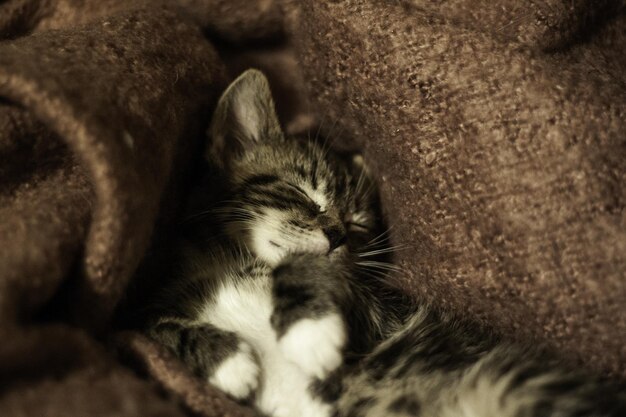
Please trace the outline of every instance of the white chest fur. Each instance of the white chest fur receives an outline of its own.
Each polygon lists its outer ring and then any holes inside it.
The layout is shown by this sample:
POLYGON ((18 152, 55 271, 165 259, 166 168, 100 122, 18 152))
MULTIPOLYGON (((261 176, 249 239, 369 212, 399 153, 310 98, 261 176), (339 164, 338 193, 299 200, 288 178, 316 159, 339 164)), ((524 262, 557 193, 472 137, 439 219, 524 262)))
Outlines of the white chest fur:
MULTIPOLYGON (((206 304, 198 318, 202 322, 206 322, 224 330, 231 331, 239 335, 241 339, 249 345, 257 356, 261 370, 260 380, 255 398, 256 404, 262 412, 275 417, 324 417, 330 414, 330 407, 312 396, 309 390, 312 379, 292 362, 287 359, 281 350, 275 333, 270 323, 270 319, 273 309, 270 276, 247 278, 231 276, 218 290, 214 300, 206 304)), ((232 372, 245 372, 250 367, 240 366, 231 366, 232 372)), ((243 380, 249 379, 250 375, 228 375, 231 377, 243 380)))

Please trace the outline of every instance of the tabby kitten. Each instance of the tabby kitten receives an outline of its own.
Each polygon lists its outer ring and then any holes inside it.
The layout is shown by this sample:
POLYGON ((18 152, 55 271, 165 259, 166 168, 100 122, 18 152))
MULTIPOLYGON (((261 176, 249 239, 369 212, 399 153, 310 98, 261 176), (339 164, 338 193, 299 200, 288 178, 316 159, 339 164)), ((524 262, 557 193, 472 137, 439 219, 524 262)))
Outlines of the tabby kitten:
POLYGON ((372 189, 359 156, 343 157, 308 141, 285 137, 278 123, 267 80, 259 71, 249 70, 232 83, 219 100, 210 128, 211 142, 205 155, 222 187, 221 201, 212 205, 205 202, 193 204, 185 233, 169 249, 175 268, 172 281, 154 303, 146 329, 149 335, 172 349, 195 373, 237 399, 249 400, 266 414, 278 417, 323 417, 331 415, 332 409, 328 399, 318 393, 329 374, 341 365, 347 341, 347 325, 360 329, 352 344, 358 351, 378 330, 368 328, 381 322, 375 315, 382 309, 378 305, 354 314, 347 310, 358 299, 374 299, 365 293, 376 286, 368 286, 362 291, 351 291, 349 281, 358 276, 354 271, 368 258, 356 255, 356 245, 365 246, 377 221, 372 189))
POLYGON ((220 99, 209 131, 213 139, 206 155, 223 184, 219 203, 196 205, 187 234, 170 250, 177 266, 173 283, 161 296, 146 330, 152 337, 170 347, 194 372, 239 400, 248 400, 270 416, 336 416, 522 417, 625 416, 624 398, 599 382, 565 369, 547 355, 508 343, 468 322, 445 316, 425 306, 414 306, 391 289, 383 278, 390 266, 384 260, 389 251, 382 230, 375 189, 360 156, 346 158, 310 142, 284 137, 277 121, 267 81, 260 72, 250 69, 233 82, 220 99))

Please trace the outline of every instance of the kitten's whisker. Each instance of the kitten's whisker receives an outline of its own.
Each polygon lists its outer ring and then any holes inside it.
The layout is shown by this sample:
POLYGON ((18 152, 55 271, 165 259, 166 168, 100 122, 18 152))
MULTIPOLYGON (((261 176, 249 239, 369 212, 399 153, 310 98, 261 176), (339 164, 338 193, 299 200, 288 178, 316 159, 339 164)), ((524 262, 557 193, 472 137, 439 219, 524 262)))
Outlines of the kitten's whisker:
POLYGON ((392 246, 383 248, 360 253, 357 255, 360 257, 368 257, 386 253, 394 253, 400 250, 408 249, 408 245, 394 245, 396 246, 392 246))
POLYGON ((361 191, 360 194, 362 194, 364 198, 369 198, 374 190, 375 190, 375 184, 372 182, 371 182, 368 187, 365 191, 361 191))
MULTIPOLYGON (((317 144, 318 142, 319 136, 323 126, 323 124, 327 116, 329 109, 329 107, 327 107, 324 112, 321 119, 320 118, 318 126, 314 139, 314 143, 317 144)), ((323 150, 325 145, 328 138, 326 135, 325 140, 325 141, 321 148, 323 150)))
POLYGON ((334 130, 337 125, 338 125, 338 120, 340 119, 335 119, 331 127, 327 133, 327 137, 332 137, 333 133, 334 135, 334 130))
POLYGON ((389 277, 389 273, 370 269, 362 267, 358 267, 358 273, 378 281, 381 281, 386 282, 387 278, 389 277))
POLYGON ((243 217, 250 219, 254 219, 258 216, 256 216, 252 213, 241 211, 224 211, 222 212, 218 212, 215 214, 221 215, 228 218, 228 217, 232 217, 236 216, 243 217))
POLYGON ((388 243, 389 243, 386 239, 386 241, 379 242, 372 244, 364 245, 362 248, 363 252, 364 251, 376 250, 385 248, 389 246, 388 243))
POLYGON ((395 272, 393 273, 403 272, 402 269, 398 268, 399 269, 394 269, 382 267, 374 266, 366 266, 366 268, 368 268, 372 271, 379 272, 383 272, 388 273, 395 272))
POLYGON ((392 271, 397 272, 402 270, 402 268, 397 265, 389 263, 382 262, 376 261, 357 261, 359 262, 355 262, 355 264, 362 266, 379 269, 380 270, 392 271))
POLYGON ((314 145, 312 144, 311 133, 310 135, 311 130, 309 128, 307 131, 308 141, 307 154, 307 158, 308 160, 312 160, 313 159, 314 145))
POLYGON ((330 145, 329 140, 330 140, 332 136, 332 132, 333 132, 338 122, 338 119, 335 119, 329 131, 325 134, 325 138, 324 142, 321 147, 321 155, 320 159, 325 159, 328 155, 329 150, 330 152, 330 145))
POLYGON ((386 241, 390 239, 390 233, 393 227, 393 225, 386 230, 377 236, 372 239, 368 242, 368 245, 372 245, 381 243, 386 241))
POLYGON ((373 247, 380 247, 383 245, 387 245, 391 237, 387 236, 383 236, 379 235, 379 236, 369 241, 368 242, 364 247, 364 248, 373 247))
MULTIPOLYGON (((225 201, 220 204, 216 206, 212 207, 208 209, 191 215, 182 220, 182 223, 186 223, 192 221, 198 220, 212 214, 220 214, 225 213, 230 214, 234 211, 239 212, 249 212, 245 209, 240 207, 232 206, 227 206, 224 204, 231 203, 240 203, 236 201, 225 201)), ((254 214, 250 212, 250 215, 254 214)))
POLYGON ((363 185, 365 177, 365 171, 363 168, 360 172, 359 177, 356 184, 355 189, 356 194, 360 194, 361 189, 363 185))

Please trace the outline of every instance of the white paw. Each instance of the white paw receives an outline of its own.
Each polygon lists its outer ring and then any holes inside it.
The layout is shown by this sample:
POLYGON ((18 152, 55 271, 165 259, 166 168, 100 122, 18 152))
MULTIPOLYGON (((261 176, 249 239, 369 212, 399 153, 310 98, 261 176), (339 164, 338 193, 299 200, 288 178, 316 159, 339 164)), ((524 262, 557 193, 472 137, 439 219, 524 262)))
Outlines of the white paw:
POLYGON ((260 370, 252 352, 252 348, 246 343, 243 342, 239 344, 238 351, 224 360, 217 368, 213 374, 209 379, 209 382, 226 393, 237 399, 242 399, 247 397, 251 392, 257 388, 260 370))
POLYGON ((275 417, 330 417, 332 413, 332 409, 330 405, 310 400, 308 401, 300 401, 286 400, 285 397, 281 397, 275 404, 268 403, 261 410, 265 412, 268 416, 275 417))
POLYGON ((266 375, 262 385, 262 390, 256 399, 256 405, 265 415, 273 417, 330 417, 332 413, 332 409, 330 405, 323 402, 309 391, 309 387, 311 383, 310 377, 304 374, 295 364, 285 361, 280 367, 274 369, 276 372, 271 375, 266 375))
POLYGON ((322 379, 329 373, 341 365, 342 361, 342 350, 346 341, 346 331, 344 322, 339 314, 333 313, 318 319, 302 319, 290 327, 286 333, 279 341, 280 349, 289 361, 294 363, 307 374, 322 379))

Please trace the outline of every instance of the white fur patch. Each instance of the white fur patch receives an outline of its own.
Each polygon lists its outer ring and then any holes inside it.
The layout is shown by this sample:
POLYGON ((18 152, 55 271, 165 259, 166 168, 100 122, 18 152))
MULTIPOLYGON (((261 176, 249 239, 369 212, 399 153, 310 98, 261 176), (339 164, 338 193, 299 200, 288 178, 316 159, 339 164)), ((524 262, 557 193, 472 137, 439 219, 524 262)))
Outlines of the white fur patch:
POLYGON ((266 415, 274 417, 329 417, 333 408, 313 396, 309 390, 312 380, 311 376, 303 371, 300 367, 286 358, 279 346, 274 330, 270 323, 270 316, 273 310, 271 290, 271 278, 267 276, 256 279, 247 279, 237 278, 232 281, 227 281, 218 292, 214 303, 207 304, 197 320, 209 322, 220 328, 235 332, 255 350, 261 370, 259 385, 255 398, 255 405, 266 415))
POLYGON ((214 301, 206 305, 204 310, 199 314, 198 321, 208 322, 219 328, 235 332, 254 348, 259 344, 266 343, 273 335, 269 321, 273 308, 271 292, 271 284, 269 278, 250 279, 238 277, 230 277, 218 291, 214 301))
POLYGON ((301 395, 299 387, 290 386, 289 383, 295 381, 290 378, 279 384, 272 384, 270 389, 266 390, 257 402, 257 405, 262 412, 273 417, 330 417, 332 410, 331 406, 311 397, 310 395, 301 395))
POLYGON ((364 211, 359 211, 361 212, 356 212, 351 215, 350 222, 351 222, 368 227, 370 227, 374 226, 373 221, 371 220, 373 220, 369 213, 364 211))
POLYGON ((334 313, 319 319, 303 319, 293 325, 279 341, 280 347, 287 359, 296 364, 307 374, 318 378, 322 378, 342 364, 342 349, 346 341, 346 335, 345 324, 339 314, 334 313))
POLYGON ((251 245, 250 247, 257 257, 271 265, 277 265, 288 253, 288 249, 282 241, 284 240, 281 231, 282 225, 285 221, 284 214, 278 210, 270 209, 266 209, 264 213, 260 219, 254 221, 251 230, 251 245))
POLYGON ((311 395, 309 387, 312 382, 311 376, 307 375, 296 365, 286 359, 276 344, 271 351, 266 351, 264 357, 264 371, 262 383, 263 390, 257 394, 256 404, 262 412, 273 417, 328 417, 331 413, 331 407, 311 395))
POLYGON ((326 196, 323 190, 326 188, 324 184, 319 184, 317 189, 313 189, 311 185, 307 182, 303 182, 299 184, 299 185, 309 198, 313 201, 319 206, 321 211, 325 211, 328 205, 328 201, 326 196))
POLYGON ((240 343, 239 347, 237 352, 223 361, 209 379, 209 382, 228 394, 238 399, 242 399, 247 397, 258 386, 260 370, 253 355, 251 347, 246 343, 240 343))

